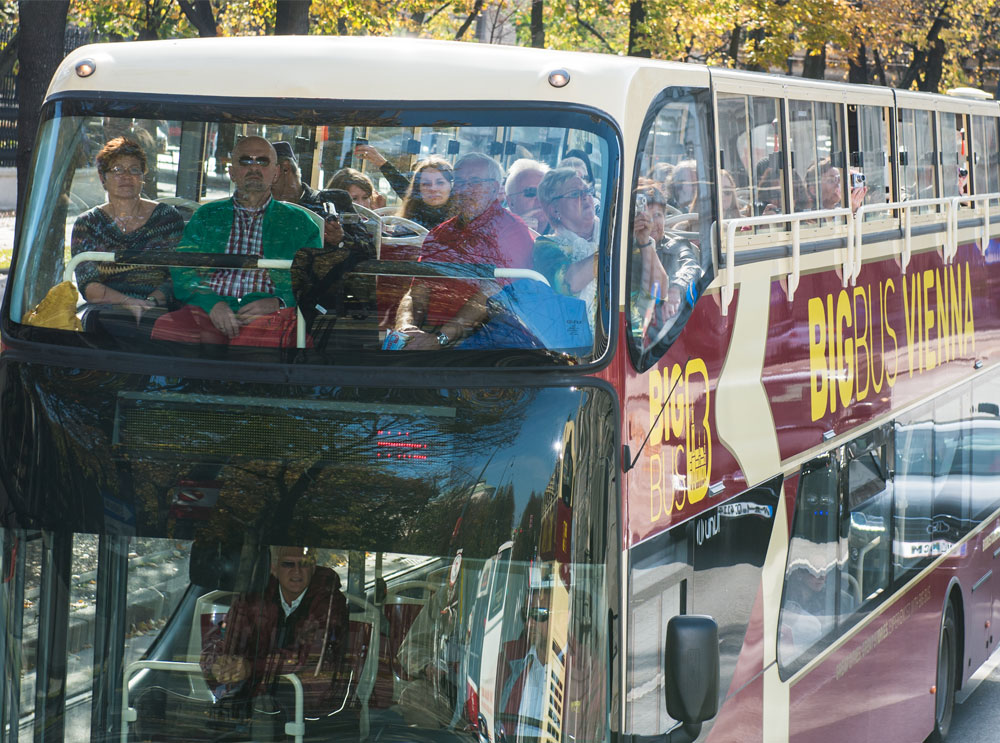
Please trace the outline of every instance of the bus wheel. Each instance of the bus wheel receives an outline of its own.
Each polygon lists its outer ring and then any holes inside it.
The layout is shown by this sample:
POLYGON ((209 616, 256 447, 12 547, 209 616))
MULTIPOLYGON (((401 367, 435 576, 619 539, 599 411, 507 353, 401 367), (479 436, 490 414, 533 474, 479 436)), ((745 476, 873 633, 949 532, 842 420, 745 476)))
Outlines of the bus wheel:
POLYGON ((950 727, 954 708, 958 662, 957 655, 957 629, 953 605, 949 602, 942 618, 937 663, 934 730, 927 740, 930 743, 943 743, 950 727))

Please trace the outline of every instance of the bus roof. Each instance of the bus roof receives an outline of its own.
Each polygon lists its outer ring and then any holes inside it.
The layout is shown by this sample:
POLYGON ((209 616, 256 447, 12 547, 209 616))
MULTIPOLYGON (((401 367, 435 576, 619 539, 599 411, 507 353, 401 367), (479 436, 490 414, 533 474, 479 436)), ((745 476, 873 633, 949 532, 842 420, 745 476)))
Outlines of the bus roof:
POLYGON ((75 50, 63 62, 49 87, 48 97, 69 92, 113 92, 147 94, 308 99, 377 100, 535 100, 593 105, 605 109, 616 101, 624 101, 629 82, 641 66, 675 70, 688 85, 695 69, 707 85, 707 68, 600 54, 556 51, 484 44, 378 37, 272 36, 131 42, 90 45, 75 50), (559 68, 570 72, 570 83, 561 89, 548 84, 549 74, 559 68), (75 71, 78 62, 92 60, 95 70, 90 77, 80 77, 75 71), (428 80, 441 85, 433 96, 428 96, 428 80))

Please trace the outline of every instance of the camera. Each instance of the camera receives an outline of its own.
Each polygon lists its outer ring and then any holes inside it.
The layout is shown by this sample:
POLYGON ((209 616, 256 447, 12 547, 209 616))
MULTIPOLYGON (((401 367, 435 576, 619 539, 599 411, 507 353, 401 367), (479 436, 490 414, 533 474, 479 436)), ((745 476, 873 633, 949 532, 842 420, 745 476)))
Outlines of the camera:
POLYGON ((851 188, 852 190, 861 188, 865 187, 866 181, 866 177, 864 173, 856 172, 851 172, 851 188))
POLYGON ((638 193, 635 198, 635 216, 639 216, 641 214, 645 214, 647 210, 647 206, 648 202, 646 194, 638 193))
POLYGON ((969 173, 968 169, 965 167, 960 167, 958 171, 959 177, 967 177, 969 173))
POLYGON ((355 146, 362 145, 368 145, 369 141, 367 137, 355 137, 355 146))

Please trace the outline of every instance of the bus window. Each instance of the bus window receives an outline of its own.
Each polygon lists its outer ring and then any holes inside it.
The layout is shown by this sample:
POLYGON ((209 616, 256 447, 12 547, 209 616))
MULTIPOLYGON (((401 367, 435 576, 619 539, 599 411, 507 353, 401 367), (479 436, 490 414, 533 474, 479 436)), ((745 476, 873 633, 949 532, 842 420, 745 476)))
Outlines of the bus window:
POLYGON ((836 103, 793 100, 788 102, 789 110, 789 138, 792 156, 791 185, 792 204, 794 211, 805 211, 837 208, 843 206, 845 181, 843 146, 842 107, 836 103))
POLYGON ((840 616, 845 618, 858 611, 869 611, 889 585, 891 544, 889 529, 892 511, 892 498, 891 483, 887 482, 885 462, 881 447, 851 459, 847 467, 847 534, 843 551, 846 557, 842 575, 840 616))
POLYGON ((633 361, 640 370, 646 369, 662 355, 681 331, 702 291, 714 276, 711 249, 715 215, 715 186, 712 171, 712 143, 708 130, 710 99, 708 91, 701 89, 667 89, 655 100, 646 119, 647 124, 641 136, 631 200, 628 277, 630 347, 633 361))
POLYGON ((968 150, 968 143, 966 137, 966 117, 952 112, 940 112, 941 141, 942 195, 948 197, 958 196, 968 193, 969 170, 966 154, 968 150))
POLYGON ((801 663, 818 644, 835 629, 837 620, 839 507, 838 502, 838 469, 831 457, 803 470, 799 483, 792 534, 788 554, 779 625, 778 660, 785 669, 801 663))
MULTIPOLYGON (((937 197, 937 150, 935 143, 932 111, 900 108, 898 112, 897 137, 899 153, 901 200, 917 200, 937 197)), ((926 206, 916 208, 917 213, 928 213, 933 207, 926 206)))
POLYGON ((587 114, 546 110, 444 112, 424 109, 394 113, 275 108, 267 119, 258 119, 259 108, 150 103, 140 117, 111 115, 85 103, 50 108, 40 131, 35 183, 19 253, 25 280, 19 283, 11 312, 25 325, 75 333, 44 333, 46 341, 155 354, 331 364, 383 364, 399 350, 434 352, 402 356, 403 363, 433 364, 439 353, 464 353, 470 364, 497 365, 513 354, 525 365, 581 363, 603 353, 610 333, 610 218, 619 146, 610 126, 587 114), (569 156, 588 172, 575 202, 558 201, 581 212, 576 222, 545 225, 547 253, 534 246, 538 236, 504 200, 504 172, 518 159, 552 169, 569 156), (252 187, 239 181, 256 168, 279 168, 275 196, 258 219, 259 242, 228 242, 238 215, 230 198, 252 187), (283 143, 283 165, 257 153, 243 165, 230 154, 256 138, 283 143), (581 287, 562 280, 569 265, 586 264, 591 280, 581 287), (120 137, 136 149, 129 154, 105 149, 120 137), (464 162, 470 172, 455 180, 464 162), (562 245, 575 245, 568 259, 562 245))
MULTIPOLYGON (((863 204, 882 204, 890 201, 891 185, 891 175, 888 156, 890 152, 888 115, 889 109, 875 106, 859 105, 849 107, 848 112, 850 140, 850 165, 851 179, 855 178, 854 173, 862 175, 865 191, 863 204)), ((872 211, 865 214, 865 221, 888 218, 889 211, 872 211)), ((848 186, 853 191, 854 185, 853 179, 848 186)))
POLYGON ((934 426, 929 414, 916 411, 904 422, 897 422, 895 427, 894 521, 893 559, 895 579, 899 582, 907 580, 933 557, 949 547, 943 539, 938 539, 931 528, 932 500, 934 485, 934 426))

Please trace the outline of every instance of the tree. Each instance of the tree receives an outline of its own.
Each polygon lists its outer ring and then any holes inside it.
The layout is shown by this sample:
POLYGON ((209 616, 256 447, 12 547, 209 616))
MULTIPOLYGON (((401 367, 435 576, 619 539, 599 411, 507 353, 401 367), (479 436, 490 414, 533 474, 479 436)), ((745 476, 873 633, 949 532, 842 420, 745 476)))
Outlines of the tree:
POLYGON ((309 28, 309 13, 312 0, 282 0, 276 3, 276 12, 275 33, 279 35, 297 34, 302 35, 308 34, 309 28))
POLYGON ((16 212, 18 221, 23 211, 25 189, 39 121, 39 114, 46 90, 53 75, 64 56, 66 20, 69 8, 69 0, 21 0, 18 5, 19 15, 19 67, 17 77, 17 94, 19 110, 17 129, 18 142, 16 159, 17 175, 17 201, 16 212))

